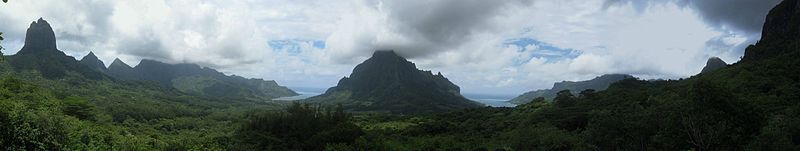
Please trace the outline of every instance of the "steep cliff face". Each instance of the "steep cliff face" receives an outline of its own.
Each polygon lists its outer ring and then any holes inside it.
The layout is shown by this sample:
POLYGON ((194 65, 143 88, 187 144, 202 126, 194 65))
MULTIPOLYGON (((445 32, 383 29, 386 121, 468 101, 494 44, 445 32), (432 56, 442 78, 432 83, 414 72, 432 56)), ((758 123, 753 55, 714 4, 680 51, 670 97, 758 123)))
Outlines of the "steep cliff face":
POLYGON ((70 73, 75 73, 90 79, 103 79, 107 77, 98 71, 92 69, 85 65, 81 64, 72 57, 68 56, 64 53, 57 49, 55 36, 52 28, 48 22, 40 18, 40 19, 32 23, 27 30, 24 46, 17 54, 9 57, 9 64, 17 71, 37 71, 42 74, 43 77, 51 79, 63 78, 70 73))
POLYGON ((392 51, 376 51, 371 58, 356 66, 350 76, 342 78, 336 86, 327 90, 325 94, 305 100, 309 102, 325 104, 342 104, 345 108, 355 111, 371 111, 401 113, 412 113, 449 111, 468 108, 481 107, 482 105, 467 99, 460 95, 460 88, 451 82, 440 73, 434 74, 429 71, 421 71, 412 63, 392 51))
POLYGON ((17 54, 24 54, 37 52, 48 51, 58 51, 57 48, 55 36, 54 32, 50 24, 46 21, 41 18, 36 21, 31 23, 28 29, 27 29, 25 41, 23 48, 17 54))
POLYGON ((800 33, 800 1, 796 0, 785 0, 771 10, 766 18, 764 25, 762 28, 762 37, 760 41, 792 40, 797 40, 800 33))
POLYGON ((800 51, 795 48, 800 48, 797 43, 800 38, 796 35, 800 35, 800 1, 796 0, 784 0, 770 11, 766 19, 763 27, 761 40, 757 44, 749 46, 745 51, 745 54, 742 60, 743 62, 769 58, 789 53, 800 51))

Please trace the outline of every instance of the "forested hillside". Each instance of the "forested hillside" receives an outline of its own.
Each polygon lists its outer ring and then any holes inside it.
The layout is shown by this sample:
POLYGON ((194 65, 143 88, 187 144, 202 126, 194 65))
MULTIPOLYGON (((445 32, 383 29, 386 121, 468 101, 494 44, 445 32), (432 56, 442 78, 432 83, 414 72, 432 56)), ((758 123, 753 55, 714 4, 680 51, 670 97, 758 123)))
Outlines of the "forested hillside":
POLYGON ((460 93, 460 87, 452 83, 440 73, 434 75, 431 71, 424 71, 417 69, 416 65, 390 50, 386 51, 380 50, 374 52, 371 57, 355 67, 350 76, 340 79, 337 85, 328 89, 324 94, 303 100, 304 103, 320 104, 330 106, 341 104, 349 111, 368 112, 385 112, 399 114, 431 113, 453 111, 470 108, 482 107, 484 105, 465 98, 460 93))
POLYGON ((545 98, 546 100, 550 100, 554 99, 559 92, 566 90, 573 92, 573 94, 586 90, 601 91, 606 89, 613 83, 626 79, 630 78, 634 78, 633 76, 624 74, 606 74, 594 78, 590 80, 582 81, 564 81, 555 83, 551 89, 547 89, 538 90, 527 92, 508 101, 515 104, 523 104, 527 103, 536 98, 541 97, 545 98))
POLYGON ((4 150, 187 150, 191 149, 212 150, 223 150, 229 147, 231 142, 227 141, 245 119, 247 112, 283 109, 289 102, 269 100, 276 97, 292 95, 293 91, 287 89, 271 90, 270 87, 279 87, 274 81, 270 83, 259 79, 245 79, 241 77, 226 76, 213 70, 218 77, 226 77, 241 84, 259 91, 254 93, 273 93, 277 94, 235 95, 226 97, 212 96, 187 92, 176 88, 160 85, 156 82, 118 78, 113 75, 108 75, 103 64, 92 54, 80 62, 58 50, 52 29, 49 23, 41 19, 32 23, 27 35, 25 45, 17 54, 10 56, 0 56, 0 133, 2 137, 0 148, 4 150))

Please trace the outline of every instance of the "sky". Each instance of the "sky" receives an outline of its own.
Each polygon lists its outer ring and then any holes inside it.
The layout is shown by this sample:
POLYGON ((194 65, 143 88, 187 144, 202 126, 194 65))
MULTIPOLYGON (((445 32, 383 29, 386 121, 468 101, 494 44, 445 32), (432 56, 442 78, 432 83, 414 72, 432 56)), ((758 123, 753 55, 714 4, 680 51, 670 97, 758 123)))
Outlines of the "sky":
POLYGON ((10 55, 21 49, 29 23, 41 17, 53 25, 60 50, 73 57, 80 58, 92 51, 107 65, 116 58, 135 66, 142 59, 151 59, 171 63, 193 63, 217 69, 227 74, 275 80, 280 84, 292 87, 323 88, 335 86, 339 79, 349 75, 353 67, 369 57, 376 50, 393 50, 416 64, 420 69, 440 72, 461 87, 462 93, 507 95, 511 96, 532 90, 550 88, 554 82, 564 81, 587 80, 600 75, 616 73, 629 74, 645 79, 674 79, 687 77, 699 73, 709 57, 718 57, 729 63, 737 62, 743 54, 744 48, 760 38, 761 26, 767 13, 780 0, 491 0, 306 0, 302 1, 282 0, 151 0, 145 1, 123 0, 13 0, 4 4, 0 3, 0 31, 4 33, 3 54, 10 55))

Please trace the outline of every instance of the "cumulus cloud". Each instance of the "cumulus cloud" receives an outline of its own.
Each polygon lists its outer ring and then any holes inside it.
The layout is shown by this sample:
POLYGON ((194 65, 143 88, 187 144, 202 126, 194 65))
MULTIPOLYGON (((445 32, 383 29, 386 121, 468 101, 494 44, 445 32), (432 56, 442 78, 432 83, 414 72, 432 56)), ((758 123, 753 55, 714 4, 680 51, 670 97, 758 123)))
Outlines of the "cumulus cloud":
POLYGON ((466 43, 474 42, 477 35, 489 32, 494 32, 501 30, 496 22, 500 16, 508 15, 513 8, 528 5, 532 2, 528 0, 496 1, 470 0, 452 0, 430 1, 419 0, 403 1, 381 0, 377 1, 360 1, 354 2, 355 11, 344 15, 339 25, 339 30, 333 32, 327 41, 331 42, 329 49, 337 53, 336 60, 345 60, 350 57, 368 55, 375 50, 395 50, 401 55, 410 58, 426 57, 447 51, 456 51, 466 43))
POLYGON ((605 6, 626 5, 630 5, 641 11, 660 4, 669 3, 673 3, 696 10, 701 18, 711 26, 723 30, 731 30, 746 33, 752 35, 754 34, 759 35, 766 16, 769 10, 783 0, 606 0, 605 6))
POLYGON ((114 11, 111 9, 114 3, 101 1, 14 1, 0 5, 0 20, 3 20, 4 24, 0 29, 4 32, 7 44, 6 50, 14 53, 22 47, 22 41, 24 40, 25 32, 30 23, 41 17, 47 20, 52 24, 59 42, 59 47, 77 49, 72 52, 68 51, 67 54, 75 54, 74 51, 86 51, 93 43, 101 43, 105 41, 110 28, 108 17, 114 11))
POLYGON ((727 62, 734 62, 739 60, 747 45, 754 43, 760 39, 762 27, 766 16, 770 10, 782 0, 605 0, 604 4, 605 8, 614 7, 625 7, 630 6, 638 10, 640 13, 659 6, 673 4, 695 11, 700 18, 710 27, 723 33, 716 37, 707 40, 705 50, 714 54, 727 62))
MULTIPOLYGON (((189 1, 185 0, 169 1, 158 0, 145 2, 131 1, 112 1, 79 0, 75 1, 14 1, 0 6, 0 19, 11 24, 0 28, 8 33, 9 41, 16 41, 24 39, 24 32, 29 22, 42 17, 53 25, 57 36, 59 47, 63 51, 78 58, 93 50, 102 60, 109 61, 119 57, 133 65, 141 59, 153 59, 173 63, 196 63, 206 66, 222 68, 230 66, 260 62, 263 58, 266 47, 264 37, 257 24, 253 7, 242 1, 223 2, 219 1, 189 1)), ((18 48, 22 46, 12 46, 8 49, 18 48)))

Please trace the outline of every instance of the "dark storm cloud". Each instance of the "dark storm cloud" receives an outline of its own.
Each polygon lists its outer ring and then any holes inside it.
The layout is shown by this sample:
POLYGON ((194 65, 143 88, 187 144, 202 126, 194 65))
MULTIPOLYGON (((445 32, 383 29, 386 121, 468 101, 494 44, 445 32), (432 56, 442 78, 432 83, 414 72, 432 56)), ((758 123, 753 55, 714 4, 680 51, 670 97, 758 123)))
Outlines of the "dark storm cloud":
POLYGON ((503 15, 507 8, 524 5, 529 5, 530 0, 491 1, 483 0, 444 0, 434 1, 420 0, 418 1, 383 1, 382 7, 387 14, 389 26, 391 30, 407 39, 411 39, 412 43, 390 43, 378 44, 376 49, 389 49, 402 50, 398 53, 407 57, 416 57, 425 56, 457 47, 470 40, 474 34, 484 32, 491 32, 493 29, 492 19, 499 15, 503 15))
POLYGON ((691 8, 697 11, 699 16, 708 24, 713 27, 722 30, 731 30, 737 32, 742 32, 750 36, 760 34, 761 28, 764 22, 765 17, 771 8, 778 4, 782 0, 606 0, 605 7, 623 4, 629 4, 640 11, 657 4, 662 4, 666 2, 672 2, 684 7, 691 8))

